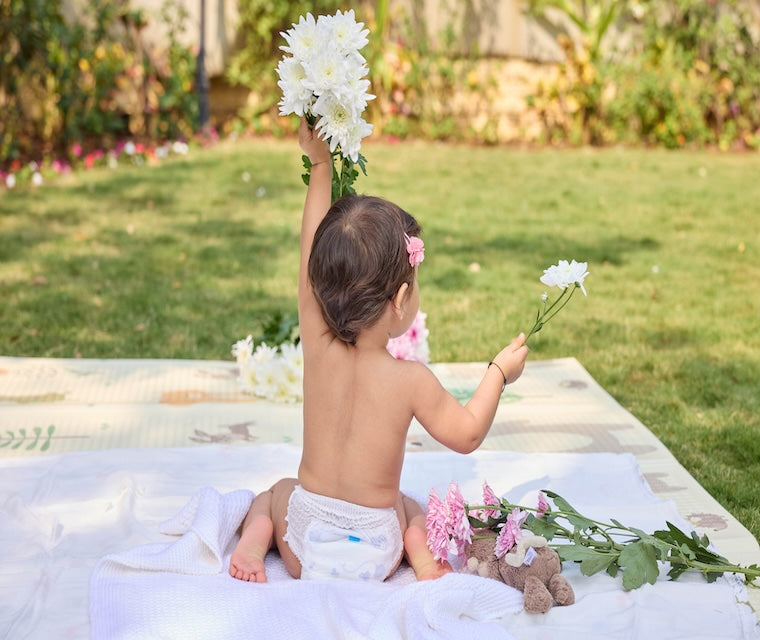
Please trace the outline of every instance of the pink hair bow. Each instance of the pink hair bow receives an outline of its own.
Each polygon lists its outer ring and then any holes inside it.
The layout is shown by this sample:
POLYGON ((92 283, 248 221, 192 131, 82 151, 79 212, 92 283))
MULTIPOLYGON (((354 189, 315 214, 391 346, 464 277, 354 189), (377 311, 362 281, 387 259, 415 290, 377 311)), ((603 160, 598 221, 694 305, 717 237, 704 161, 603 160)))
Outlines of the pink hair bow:
POLYGON ((404 235, 406 242, 406 248, 409 255, 409 262, 412 267, 418 266, 424 259, 424 243, 419 237, 413 236, 411 237, 404 233, 404 235))

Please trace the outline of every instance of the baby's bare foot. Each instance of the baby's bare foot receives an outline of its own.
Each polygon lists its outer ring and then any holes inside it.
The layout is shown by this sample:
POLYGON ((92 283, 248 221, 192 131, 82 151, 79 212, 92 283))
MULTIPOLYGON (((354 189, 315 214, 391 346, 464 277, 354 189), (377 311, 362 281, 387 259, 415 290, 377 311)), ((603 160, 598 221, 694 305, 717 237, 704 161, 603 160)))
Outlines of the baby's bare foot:
POLYGON ((240 549, 236 548, 231 557, 229 573, 234 578, 245 581, 263 583, 267 581, 265 567, 263 558, 255 554, 248 556, 240 549))
POLYGON ((451 565, 446 561, 436 561, 433 556, 428 547, 426 533, 421 527, 412 525, 407 528, 404 537, 404 544, 408 559, 414 570, 418 581, 440 578, 444 575, 453 571, 451 565))
POLYGON ((418 581, 437 579, 448 573, 452 573, 453 569, 449 562, 445 561, 434 561, 431 563, 420 566, 415 572, 416 577, 418 581))
POLYGON ((270 547, 273 529, 271 518, 262 514, 257 514, 244 529, 240 539, 231 556, 229 573, 234 578, 246 581, 263 583, 267 581, 265 568, 264 559, 270 547))

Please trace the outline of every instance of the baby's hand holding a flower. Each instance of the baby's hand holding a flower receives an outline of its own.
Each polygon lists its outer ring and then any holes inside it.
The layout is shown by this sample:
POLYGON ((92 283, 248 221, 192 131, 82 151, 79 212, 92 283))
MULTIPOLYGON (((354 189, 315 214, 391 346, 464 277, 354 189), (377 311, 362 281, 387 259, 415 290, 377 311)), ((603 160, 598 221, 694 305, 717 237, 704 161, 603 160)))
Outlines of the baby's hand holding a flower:
POLYGON ((314 129, 308 123, 306 117, 302 117, 299 129, 299 143, 302 150, 306 155, 313 166, 322 163, 331 161, 332 157, 330 152, 328 143, 320 138, 314 129))
POLYGON ((502 349, 492 362, 499 368, 504 380, 504 385, 511 384, 519 378, 523 371, 529 350, 529 347, 525 344, 526 338, 524 333, 520 333, 511 343, 502 349))

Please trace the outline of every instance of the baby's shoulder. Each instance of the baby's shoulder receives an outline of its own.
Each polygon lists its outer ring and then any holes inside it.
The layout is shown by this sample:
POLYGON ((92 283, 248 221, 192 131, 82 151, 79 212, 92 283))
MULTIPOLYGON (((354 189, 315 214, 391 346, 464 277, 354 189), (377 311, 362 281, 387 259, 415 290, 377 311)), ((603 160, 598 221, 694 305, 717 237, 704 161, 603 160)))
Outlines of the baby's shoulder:
POLYGON ((424 364, 413 360, 398 360, 394 359, 389 370, 389 374, 398 385, 411 393, 415 393, 419 391, 421 386, 429 384, 435 380, 435 377, 431 370, 424 364))

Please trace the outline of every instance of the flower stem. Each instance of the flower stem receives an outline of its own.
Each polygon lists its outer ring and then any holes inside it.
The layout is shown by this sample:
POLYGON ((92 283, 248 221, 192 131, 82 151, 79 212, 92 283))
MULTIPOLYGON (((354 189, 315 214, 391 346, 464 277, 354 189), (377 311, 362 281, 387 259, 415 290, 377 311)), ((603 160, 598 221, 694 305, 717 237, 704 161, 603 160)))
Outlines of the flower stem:
POLYGON ((562 291, 561 295, 547 308, 544 309, 526 337, 526 343, 532 335, 539 332, 543 326, 556 316, 569 301, 578 286, 575 282, 572 289, 566 288, 562 291), (561 301, 564 302, 555 311, 555 308, 561 301), (569 289, 569 296, 565 297, 568 292, 569 289))

